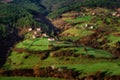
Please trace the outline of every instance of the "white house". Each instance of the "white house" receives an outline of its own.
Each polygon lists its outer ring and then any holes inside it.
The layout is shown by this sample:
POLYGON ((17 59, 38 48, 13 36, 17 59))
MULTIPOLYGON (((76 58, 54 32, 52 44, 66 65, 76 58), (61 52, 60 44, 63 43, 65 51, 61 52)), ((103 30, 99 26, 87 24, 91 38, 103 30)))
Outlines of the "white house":
POLYGON ((32 28, 29 28, 28 31, 32 31, 32 28))
POLYGON ((37 33, 37 31, 34 31, 35 36, 37 33))
POLYGON ((111 14, 114 16, 116 16, 116 13, 111 14))
POLYGON ((38 28, 35 30, 40 31, 41 31, 41 28, 38 28))
POLYGON ((43 37, 47 37, 47 34, 45 33, 42 34, 43 37))
POLYGON ((94 27, 92 26, 90 26, 90 29, 94 29, 94 27))
POLYGON ((54 65, 52 65, 51 68, 54 69, 57 67, 54 65))
POLYGON ((85 27, 88 27, 88 24, 85 24, 85 27))
POLYGON ((94 16, 95 14, 93 11, 92 15, 94 16))
POLYGON ((48 41, 55 41, 55 38, 48 38, 48 41))

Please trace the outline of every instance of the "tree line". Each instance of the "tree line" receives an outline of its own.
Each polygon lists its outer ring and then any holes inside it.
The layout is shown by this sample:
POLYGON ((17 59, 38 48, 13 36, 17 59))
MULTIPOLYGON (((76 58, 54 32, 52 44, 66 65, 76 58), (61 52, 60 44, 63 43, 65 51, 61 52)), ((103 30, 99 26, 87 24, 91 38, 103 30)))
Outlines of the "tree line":
POLYGON ((49 17, 55 19, 53 18, 57 18, 61 16, 61 14, 69 11, 81 11, 80 7, 90 7, 94 8, 95 7, 99 7, 111 9, 119 8, 120 6, 120 0, 84 0, 86 1, 76 2, 74 3, 61 8, 56 10, 52 12, 48 15, 49 17))

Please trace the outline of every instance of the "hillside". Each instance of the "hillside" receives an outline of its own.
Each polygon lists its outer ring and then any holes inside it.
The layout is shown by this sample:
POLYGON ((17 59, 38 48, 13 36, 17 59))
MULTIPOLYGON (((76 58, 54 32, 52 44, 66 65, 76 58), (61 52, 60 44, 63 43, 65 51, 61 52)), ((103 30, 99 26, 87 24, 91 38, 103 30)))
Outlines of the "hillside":
POLYGON ((61 17, 62 13, 64 13, 70 11, 79 11, 77 12, 82 11, 80 8, 81 7, 87 7, 85 6, 93 8, 98 7, 106 8, 111 9, 115 9, 120 7, 120 1, 118 0, 80 0, 82 1, 78 0, 79 1, 75 3, 64 7, 61 7, 61 8, 54 11, 49 14, 48 16, 53 19, 61 17))
POLYGON ((119 51, 117 51, 119 47, 119 31, 120 23, 119 25, 120 20, 118 15, 114 16, 113 14, 117 12, 117 11, 105 9, 103 8, 84 8, 83 6, 82 10, 84 11, 80 12, 77 12, 73 11, 65 13, 60 16, 63 18, 59 18, 55 20, 52 20, 53 24, 58 27, 61 31, 60 35, 59 33, 59 38, 62 40, 69 40, 81 45, 88 46, 90 46, 94 48, 103 49, 108 51, 116 55, 117 56, 119 56, 119 51))
MULTIPOLYGON (((61 31, 61 32, 57 37, 56 35, 55 41, 49 41, 47 37, 43 36, 43 37, 34 38, 29 38, 27 33, 26 36, 27 38, 22 41, 18 43, 11 49, 12 51, 10 55, 9 55, 5 64, 4 63, 4 68, 0 74, 4 76, 4 75, 15 76, 28 76, 35 77, 33 76, 46 77, 50 77, 64 79, 76 80, 83 79, 83 80, 96 78, 97 79, 108 79, 106 78, 114 79, 116 80, 120 78, 119 75, 120 75, 119 68, 119 56, 120 55, 115 52, 112 53, 109 49, 116 51, 118 50, 119 46, 120 45, 115 46, 119 40, 119 17, 112 14, 117 11, 101 8, 94 8, 96 9, 83 7, 84 11, 80 12, 81 13, 75 12, 73 11, 62 14, 62 18, 57 19, 52 21, 53 23, 60 20, 64 20, 66 27, 65 25, 66 28, 68 23, 71 26, 66 29, 62 28, 58 26, 58 27, 61 31), (115 21, 117 22, 111 23, 108 22, 113 20, 117 20, 115 21), (107 66, 111 64, 111 67, 107 66), (104 17, 100 17, 103 16, 104 15, 104 17), (105 18, 106 20, 103 19, 105 18), (90 27, 93 26, 92 28, 90 27), (105 48, 108 47, 107 49, 105 48), (7 73, 9 72, 10 74, 7 73)), ((32 30, 31 32, 30 30, 29 35, 33 35, 32 30)), ((60 21, 60 22, 58 25, 62 22, 60 21)))
POLYGON ((28 79, 33 80, 120 80, 120 8, 119 10, 120 5, 119 0, 11 0, 1 0, 0 5, 0 80, 24 80, 28 79))

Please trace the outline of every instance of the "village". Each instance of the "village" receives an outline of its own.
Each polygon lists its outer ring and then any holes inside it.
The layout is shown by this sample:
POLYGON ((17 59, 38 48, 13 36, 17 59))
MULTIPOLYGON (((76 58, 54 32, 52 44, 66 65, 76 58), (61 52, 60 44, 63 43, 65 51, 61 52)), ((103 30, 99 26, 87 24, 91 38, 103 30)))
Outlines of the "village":
POLYGON ((34 39, 37 38, 48 38, 48 41, 54 41, 56 39, 52 37, 49 37, 46 33, 42 32, 41 28, 37 28, 33 29, 34 28, 28 28, 28 32, 33 34, 32 35, 31 37, 34 39))

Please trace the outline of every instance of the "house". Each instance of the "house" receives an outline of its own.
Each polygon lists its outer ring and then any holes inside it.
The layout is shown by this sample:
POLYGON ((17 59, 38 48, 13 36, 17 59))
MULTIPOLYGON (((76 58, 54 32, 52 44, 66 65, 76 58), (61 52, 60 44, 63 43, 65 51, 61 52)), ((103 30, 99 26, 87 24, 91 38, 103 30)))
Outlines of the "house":
POLYGON ((37 31, 34 31, 35 36, 37 33, 37 31))
POLYGON ((94 16, 95 14, 93 11, 92 15, 94 16))
POLYGON ((48 38, 48 41, 55 41, 55 38, 48 38))
POLYGON ((32 28, 29 28, 28 30, 29 32, 32 31, 32 28))
POLYGON ((47 37, 49 36, 45 33, 43 33, 42 35, 43 37, 47 37))
POLYGON ((95 26, 92 24, 85 24, 84 28, 85 26, 85 29, 92 29, 90 30, 94 29, 95 26))
POLYGON ((88 26, 88 24, 85 24, 86 29, 88 26))
POLYGON ((53 69, 56 69, 56 66, 55 65, 51 65, 52 70, 53 69))
POLYGON ((90 29, 94 29, 94 27, 92 26, 90 26, 90 29))
POLYGON ((112 12, 112 16, 116 16, 117 13, 115 11, 113 14, 112 12))
POLYGON ((36 28, 37 31, 41 31, 41 28, 36 28))

